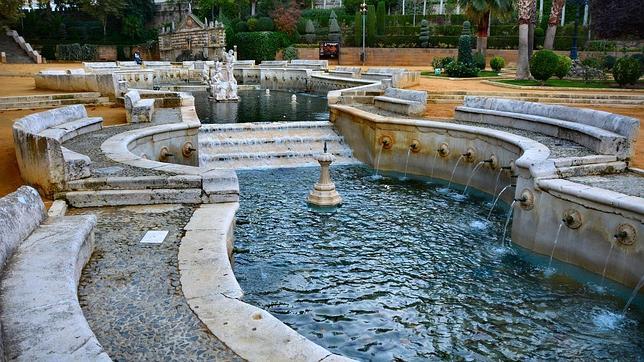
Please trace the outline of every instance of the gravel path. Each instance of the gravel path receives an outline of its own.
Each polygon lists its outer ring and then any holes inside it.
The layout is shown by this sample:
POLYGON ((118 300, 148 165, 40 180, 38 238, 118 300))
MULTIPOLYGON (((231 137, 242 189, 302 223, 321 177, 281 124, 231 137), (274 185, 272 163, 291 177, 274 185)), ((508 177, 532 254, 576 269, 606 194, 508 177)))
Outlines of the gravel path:
POLYGON ((96 214, 99 221, 95 230, 96 244, 95 251, 83 271, 79 287, 79 298, 81 306, 90 326, 110 357, 117 361, 167 361, 200 360, 236 361, 241 359, 215 337, 189 308, 181 289, 177 255, 183 228, 194 211, 193 207, 178 205, 159 205, 84 209, 71 209, 69 214, 96 214), (148 230, 168 230, 168 235, 162 244, 140 244, 140 240, 148 230))

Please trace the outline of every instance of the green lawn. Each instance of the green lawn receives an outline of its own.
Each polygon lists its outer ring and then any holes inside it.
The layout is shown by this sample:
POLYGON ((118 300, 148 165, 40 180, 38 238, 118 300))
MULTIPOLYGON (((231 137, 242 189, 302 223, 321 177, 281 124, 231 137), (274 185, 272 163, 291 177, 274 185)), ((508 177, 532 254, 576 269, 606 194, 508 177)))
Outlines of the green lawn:
MULTIPOLYGON (((493 71, 483 70, 478 73, 477 77, 498 77, 498 73, 493 71)), ((434 72, 432 71, 422 71, 420 76, 435 76, 434 72)), ((444 72, 442 72, 440 76, 441 77, 449 78, 449 76, 444 72)))
MULTIPOLYGON (((554 79, 549 79, 543 86, 550 87, 590 88, 619 88, 619 85, 613 81, 609 80, 595 80, 587 82, 582 80, 554 79)), ((522 86, 542 86, 542 85, 539 81, 531 80, 500 80, 496 82, 522 86)), ((633 88, 641 88, 644 84, 641 80, 634 86, 629 86, 633 88)))

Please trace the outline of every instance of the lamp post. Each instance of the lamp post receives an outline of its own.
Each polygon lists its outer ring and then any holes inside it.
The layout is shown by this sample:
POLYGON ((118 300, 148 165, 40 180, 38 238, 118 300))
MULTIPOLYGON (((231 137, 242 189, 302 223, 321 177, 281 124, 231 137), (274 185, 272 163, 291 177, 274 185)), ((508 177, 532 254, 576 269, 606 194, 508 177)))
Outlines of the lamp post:
POLYGON ((368 5, 367 7, 366 1, 362 1, 364 2, 360 5, 360 10, 359 10, 362 16, 362 46, 361 59, 362 65, 364 65, 366 61, 366 20, 368 5))
POLYGON ((580 13, 580 7, 584 7, 588 4, 588 0, 567 0, 577 5, 576 10, 576 14, 574 24, 574 31, 571 49, 570 50, 570 58, 574 60, 578 58, 578 49, 577 45, 578 39, 578 28, 580 13))

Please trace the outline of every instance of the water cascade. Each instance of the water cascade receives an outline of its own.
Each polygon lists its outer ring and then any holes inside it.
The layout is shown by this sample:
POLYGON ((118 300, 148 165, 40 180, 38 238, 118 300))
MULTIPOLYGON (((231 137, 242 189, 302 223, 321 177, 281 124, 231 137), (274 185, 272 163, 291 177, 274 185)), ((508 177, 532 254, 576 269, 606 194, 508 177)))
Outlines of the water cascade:
POLYGON ((557 245, 562 228, 564 226, 564 222, 562 221, 559 225, 553 245, 551 252, 549 261, 548 266, 546 270, 548 270, 551 268, 552 258, 553 260, 553 255, 557 245))
POLYGON ((466 184, 466 186, 463 192, 463 195, 465 195, 472 179, 475 173, 479 167, 486 163, 491 163, 494 161, 491 159, 488 160, 480 161, 474 168, 471 173, 466 184))
POLYGON ((466 157, 467 157, 467 154, 462 154, 458 159, 453 169, 447 188, 449 189, 451 185, 454 175, 458 165, 459 165, 460 161, 466 157))
POLYGON ((633 290, 633 291, 627 303, 623 309, 621 314, 625 314, 627 312, 630 305, 633 301, 637 295, 639 291, 644 285, 644 275, 643 275, 633 290))
POLYGON ((513 209, 517 201, 518 200, 514 200, 511 204, 508 212, 504 226, 503 235, 501 241, 501 245, 504 246, 505 242, 506 235, 509 222, 513 212, 513 209))
POLYGON ((611 256, 613 249, 615 245, 616 244, 612 243, 611 244, 608 255, 607 256, 605 260, 602 273, 602 277, 600 286, 603 286, 605 278, 605 274, 607 269, 608 262, 611 256))
POLYGON ((508 185, 502 189, 493 201, 492 206, 488 214, 487 219, 489 220, 496 204, 501 196, 505 191, 507 189, 514 186, 515 185, 508 185))

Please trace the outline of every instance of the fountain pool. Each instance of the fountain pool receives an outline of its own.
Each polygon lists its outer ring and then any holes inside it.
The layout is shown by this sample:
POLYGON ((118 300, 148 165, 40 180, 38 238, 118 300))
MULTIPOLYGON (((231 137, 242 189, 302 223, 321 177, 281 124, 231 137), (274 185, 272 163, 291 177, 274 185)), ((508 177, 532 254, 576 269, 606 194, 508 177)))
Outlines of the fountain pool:
POLYGON ((197 114, 202 123, 235 123, 258 122, 299 121, 329 121, 329 114, 326 96, 304 93, 296 93, 284 91, 273 90, 267 95, 264 90, 242 90, 238 92, 240 102, 216 102, 208 99, 208 92, 193 92, 197 114), (297 98, 296 102, 292 102, 291 97, 295 94, 297 98))
POLYGON ((458 190, 445 192, 445 182, 412 177, 402 182, 398 174, 385 173, 383 177, 373 177, 373 170, 363 166, 332 167, 332 176, 344 200, 343 206, 330 213, 314 209, 306 205, 306 196, 319 175, 315 168, 239 171, 240 191, 243 195, 236 232, 235 274, 245 293, 244 300, 269 311, 301 334, 333 352, 361 360, 418 360, 442 358, 491 359, 548 359, 563 358, 586 359, 632 359, 644 355, 644 298, 639 297, 623 317, 620 313, 632 291, 570 265, 553 261, 554 275, 545 270, 550 257, 533 253, 514 245, 503 248, 501 241, 507 208, 498 207, 487 222, 491 197, 472 189, 464 198, 458 190))

